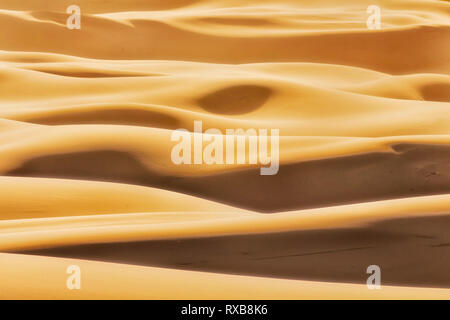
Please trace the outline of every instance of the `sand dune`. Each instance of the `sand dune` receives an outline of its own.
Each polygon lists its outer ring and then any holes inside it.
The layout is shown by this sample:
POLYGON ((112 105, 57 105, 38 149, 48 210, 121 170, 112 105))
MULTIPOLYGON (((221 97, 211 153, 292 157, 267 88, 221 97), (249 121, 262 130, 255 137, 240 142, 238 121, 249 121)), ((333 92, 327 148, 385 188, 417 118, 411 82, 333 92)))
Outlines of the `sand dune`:
POLYGON ((176 220, 177 213, 172 212, 149 214, 145 213, 128 215, 118 215, 66 217, 57 215, 50 219, 44 218, 27 221, 22 219, 1 221, 3 228, 3 250, 11 251, 19 249, 39 249, 64 245, 71 245, 120 241, 125 242, 140 240, 180 239, 201 236, 255 234, 271 232, 275 233, 287 231, 308 231, 322 229, 343 229, 364 226, 375 221, 385 221, 391 219, 398 219, 439 216, 448 214, 448 195, 436 195, 432 196, 380 201, 374 202, 288 212, 270 215, 249 212, 245 213, 237 212, 232 212, 201 214, 197 212, 185 212, 176 220), (40 229, 44 230, 35 240, 28 237, 20 238, 22 231, 31 235, 40 229), (105 228, 101 234, 96 226, 110 223, 111 229, 105 228), (73 225, 84 228, 71 230, 65 227, 73 225), (141 225, 133 222, 139 219, 146 222, 141 225), (195 221, 188 223, 189 217, 197 217, 195 221), (84 232, 83 238, 76 235, 80 232, 84 232), (52 234, 48 233, 46 229, 53 230, 52 234), (159 225, 161 221, 168 224, 159 225), (129 224, 127 228, 122 224, 129 224), (67 237, 69 233, 74 236, 67 237))
POLYGON ((382 270, 388 270, 383 275, 383 283, 388 285, 450 288, 450 281, 447 274, 450 263, 447 252, 450 244, 447 232, 450 222, 450 216, 426 217, 388 220, 374 223, 362 228, 322 230, 244 235, 185 238, 181 240, 163 240, 119 242, 95 244, 95 239, 88 244, 58 248, 18 252, 43 256, 66 257, 178 269, 196 270, 221 273, 252 275, 270 277, 364 284, 367 277, 363 271, 375 260, 382 270), (429 277, 422 277, 425 272, 429 277))
MULTIPOLYGON (((160 13, 160 19, 145 15, 124 14, 125 17, 114 15, 83 15, 83 29, 74 33, 67 29, 64 24, 67 14, 49 12, 41 13, 11 10, 3 10, 0 14, 0 27, 4 29, 13 28, 15 33, 1 33, 2 49, 17 51, 33 51, 62 53, 93 58, 110 59, 151 59, 213 62, 219 63, 280 62, 302 61, 351 65, 397 74, 430 72, 449 73, 450 62, 446 53, 449 49, 448 39, 450 32, 448 24, 448 4, 440 2, 441 15, 438 19, 434 15, 429 21, 412 23, 405 20, 398 28, 389 28, 380 32, 367 32, 365 22, 367 18, 366 10, 367 6, 357 5, 357 29, 330 32, 326 30, 307 32, 295 25, 267 33, 253 32, 246 36, 239 27, 229 30, 225 29, 219 24, 189 28, 189 23, 178 23, 160 13), (42 34, 55 40, 56 41, 43 41, 42 34), (102 34, 114 34, 114 37, 101 37, 102 34), (283 48, 283 50, 273 50, 273 48, 283 48), (335 50, 328 50, 331 46, 335 50)), ((252 14, 247 10, 242 13, 235 9, 234 15, 252 14)), ((266 30, 257 24, 253 29, 266 30)), ((217 8, 212 8, 213 14, 217 15, 217 8)), ((290 20, 285 18, 279 23, 285 23, 290 20)), ((314 15, 325 13, 319 10, 314 15)), ((301 5, 297 10, 305 10, 301 5)), ((208 10, 204 15, 211 16, 208 10)), ((266 8, 264 14, 269 15, 266 8)), ((337 18, 343 18, 337 13, 337 18)), ((193 25, 197 24, 195 19, 193 25)))
POLYGON ((446 195, 379 202, 285 213, 267 216, 259 214, 188 215, 160 214, 135 214, 72 218, 20 220, 0 222, 2 250, 29 254, 106 261, 148 266, 265 276, 363 284, 366 278, 362 270, 374 260, 385 271, 382 282, 392 285, 410 285, 436 287, 450 287, 446 271, 450 263, 446 254, 449 243, 448 233, 450 198, 446 195), (420 277, 425 271, 430 277, 420 277))
MULTIPOLYGON (((70 30, 66 27, 68 0, 2 0, 0 8, 0 84, 0 282, 0 298, 7 299, 183 299, 434 299, 450 298, 449 264, 450 164, 450 2, 434 0, 327 0, 317 3, 305 0, 233 0, 229 1, 193 0, 80 0, 81 29, 70 30), (211 138, 204 130, 279 129, 279 169, 276 175, 260 175, 261 163, 175 164, 171 157, 175 129, 188 129, 190 138, 211 138), (83 274, 82 290, 66 289, 66 267, 72 263, 81 267, 83 274), (382 290, 368 290, 366 267, 375 264, 382 269, 382 290), (381 29, 368 30, 368 5, 381 7, 381 29), (195 121, 202 121, 202 134, 193 133, 195 121)), ((246 147, 246 160, 258 154, 246 147)))
MULTIPOLYGON (((205 71, 209 65, 199 65, 198 72, 203 75, 199 80, 194 66, 186 67, 186 73, 170 70, 180 65, 168 63, 165 68, 148 66, 149 73, 163 73, 167 76, 129 77, 124 85, 122 77, 102 78, 92 78, 66 77, 42 72, 38 73, 13 66, 3 70, 3 76, 9 79, 0 89, 4 101, 0 105, 0 114, 5 118, 42 124, 83 124, 88 123, 111 124, 133 124, 173 129, 177 126, 192 130, 194 119, 205 122, 204 128, 217 128, 223 131, 227 128, 266 128, 274 124, 283 129, 282 135, 307 136, 341 136, 374 137, 398 135, 449 134, 448 104, 439 101, 446 100, 445 86, 449 83, 446 77, 428 76, 430 87, 412 82, 410 90, 406 91, 408 80, 398 89, 388 87, 383 98, 375 97, 381 93, 371 92, 367 95, 347 91, 355 90, 355 83, 359 84, 355 91, 376 91, 379 86, 368 79, 366 88, 361 88, 361 78, 370 76, 363 73, 354 77, 353 87, 349 87, 350 79, 342 81, 342 85, 348 87, 341 91, 320 84, 331 80, 321 76, 324 68, 310 68, 306 75, 298 78, 288 77, 254 71, 255 65, 231 67, 213 64, 212 71, 205 71), (406 95, 409 100, 393 99, 397 95, 406 95), (316 84, 307 83, 311 78, 315 78, 316 84), (411 100, 412 96, 423 97, 418 100, 411 100), (433 103, 422 101, 424 96, 433 103), (117 96, 112 104, 110 96, 117 96), (383 126, 378 125, 379 120, 383 122, 383 126), (67 94, 72 98, 67 101, 67 94)), ((122 73, 126 63, 113 66, 120 68, 122 73)), ((133 70, 146 67, 135 65, 133 70)))
POLYGON ((356 202, 444 193, 450 193, 450 149, 446 146, 397 145, 393 147, 394 153, 376 153, 334 158, 289 164, 282 166, 279 174, 261 178, 258 168, 204 176, 193 176, 189 177, 157 173, 158 169, 148 169, 137 159, 127 154, 114 151, 96 151, 39 157, 28 161, 18 168, 4 173, 4 175, 61 178, 69 178, 117 182, 165 188, 210 199, 235 206, 260 211, 273 212, 356 202))
POLYGON ((114 213, 144 212, 151 211, 163 212, 190 211, 206 212, 215 211, 233 211, 237 212, 242 211, 237 209, 224 206, 205 200, 158 189, 144 188, 137 186, 131 186, 84 181, 70 181, 51 179, 34 179, 7 177, 0 177, 0 184, 3 191, 0 197, 3 209, 0 216, 0 220, 50 217, 105 214, 114 213), (27 198, 26 202, 18 206, 23 198, 27 198))
POLYGON ((154 268, 142 268, 128 265, 64 259, 57 259, 7 254, 1 254, 0 258, 4 267, 0 276, 4 284, 0 293, 0 298, 25 299, 179 299, 304 299, 341 299, 345 297, 349 299, 396 299, 400 298, 415 299, 426 296, 432 299, 448 299, 449 295, 448 290, 438 289, 432 289, 392 287, 386 286, 382 293, 377 290, 367 290, 365 286, 345 284, 284 280, 182 271, 154 268), (87 279, 82 290, 68 290, 59 284, 66 281, 65 269, 72 264, 77 264, 87 271, 87 279), (28 287, 31 282, 35 285, 24 291, 19 288, 28 287), (12 287, 9 279, 18 279, 12 287), (52 274, 52 279, 46 276, 52 274), (194 298, 191 292, 196 292, 194 298))

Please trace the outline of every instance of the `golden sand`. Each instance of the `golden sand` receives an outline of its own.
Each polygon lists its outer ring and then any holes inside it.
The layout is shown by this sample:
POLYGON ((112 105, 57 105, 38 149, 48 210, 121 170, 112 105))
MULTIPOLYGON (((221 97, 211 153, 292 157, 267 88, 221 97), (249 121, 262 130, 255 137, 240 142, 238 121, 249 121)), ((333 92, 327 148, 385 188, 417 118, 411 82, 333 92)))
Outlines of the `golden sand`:
POLYGON ((329 0, 317 2, 286 0, 185 1, 181 0, 77 1, 82 13, 80 31, 66 28, 68 0, 2 0, 0 9, 0 113, 0 299, 450 299, 448 232, 450 225, 450 2, 434 0, 329 0), (182 127, 192 132, 194 121, 201 121, 204 129, 279 129, 279 173, 273 176, 260 176, 258 164, 175 165, 171 159, 172 131, 182 127), (382 290, 368 290, 366 266, 379 263, 382 271, 382 290), (78 265, 82 271, 82 289, 66 289, 67 266, 78 265), (366 25, 368 5, 381 6, 381 30, 369 30, 366 25))

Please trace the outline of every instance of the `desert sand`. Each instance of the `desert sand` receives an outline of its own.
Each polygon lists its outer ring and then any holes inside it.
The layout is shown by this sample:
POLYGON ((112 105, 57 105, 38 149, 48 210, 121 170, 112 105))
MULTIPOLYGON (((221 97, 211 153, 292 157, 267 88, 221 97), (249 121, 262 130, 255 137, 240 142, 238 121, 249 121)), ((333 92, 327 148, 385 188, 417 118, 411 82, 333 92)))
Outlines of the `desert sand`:
POLYGON ((0 299, 450 299, 450 35, 450 2, 434 0, 326 0, 319 3, 305 0, 238 0, 228 1, 196 0, 80 0, 81 30, 66 28, 68 0, 2 0, 0 9, 0 117, 0 299), (194 131, 194 121, 201 121, 204 129, 279 129, 279 169, 277 175, 261 176, 259 164, 176 165, 171 159, 172 133, 178 128, 194 131), (366 285, 368 265, 379 265, 382 271, 382 290, 369 290, 366 285), (83 273, 80 291, 66 288, 67 266, 78 265, 83 273), (381 29, 369 30, 366 25, 368 5, 381 7, 381 29))

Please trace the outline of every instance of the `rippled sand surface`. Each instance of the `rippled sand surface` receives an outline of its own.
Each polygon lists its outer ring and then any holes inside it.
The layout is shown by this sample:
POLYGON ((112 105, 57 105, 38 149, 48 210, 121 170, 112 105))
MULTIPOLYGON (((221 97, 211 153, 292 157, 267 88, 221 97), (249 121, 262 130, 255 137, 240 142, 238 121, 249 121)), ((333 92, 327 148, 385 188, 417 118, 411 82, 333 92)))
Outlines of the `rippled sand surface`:
POLYGON ((13 299, 396 299, 450 299, 450 2, 433 0, 327 0, 323 1, 291 0, 195 0, 77 0, 82 12, 80 30, 65 27, 71 0, 1 0, 0 7, 0 108, 0 298, 13 299), (260 166, 251 164, 175 165, 171 158, 173 131, 179 128, 194 131, 194 121, 201 121, 204 129, 279 129, 279 172, 274 175, 260 175, 260 166), (369 290, 366 285, 368 265, 381 267, 382 290, 369 290), (66 286, 67 266, 80 266, 82 289, 70 291, 66 286), (381 30, 369 30, 366 24, 370 4, 381 7, 381 30))

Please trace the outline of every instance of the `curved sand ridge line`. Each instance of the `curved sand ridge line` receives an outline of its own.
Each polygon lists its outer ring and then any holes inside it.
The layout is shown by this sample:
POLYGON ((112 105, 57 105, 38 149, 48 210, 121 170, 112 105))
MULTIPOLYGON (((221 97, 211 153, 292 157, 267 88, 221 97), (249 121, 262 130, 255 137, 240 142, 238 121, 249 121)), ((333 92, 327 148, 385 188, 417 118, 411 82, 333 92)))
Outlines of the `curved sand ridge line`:
POLYGON ((207 166, 189 165, 177 166, 171 160, 171 150, 170 131, 144 128, 130 128, 126 126, 87 126, 80 132, 80 126, 61 126, 51 127, 39 126, 35 128, 10 132, 17 135, 13 142, 6 143, 0 149, 0 153, 5 159, 0 170, 7 176, 62 178, 116 182, 161 188, 190 194, 239 207, 259 211, 272 212, 392 198, 447 193, 450 189, 448 136, 396 137, 377 139, 358 139, 333 137, 315 138, 282 137, 280 145, 281 167, 277 175, 261 177, 258 165, 213 165, 207 166))
MULTIPOLYGON (((162 2, 158 0, 142 0, 106 2, 87 0, 78 0, 79 5, 85 8, 87 12, 92 13, 112 12, 135 11, 143 11, 166 10, 181 8, 215 8, 238 7, 256 7, 254 0, 193 0, 188 1, 184 0, 169 0, 162 2)), ((381 0, 380 3, 387 8, 398 9, 407 7, 413 10, 420 10, 442 12, 448 12, 449 5, 445 1, 435 0, 381 0)), ((49 10, 56 11, 63 7, 67 7, 72 4, 69 0, 62 0, 56 3, 49 3, 44 0, 24 0, 20 2, 12 0, 4 0, 1 8, 11 10, 40 10, 44 7, 49 10)), ((340 6, 346 9, 354 7, 366 7, 373 2, 370 0, 348 0, 343 3, 341 0, 323 0, 323 8, 340 6)), ((296 6, 306 8, 316 8, 316 5, 307 0, 286 0, 282 3, 284 7, 292 8, 296 6)), ((281 6, 279 1, 275 0, 261 0, 257 2, 269 8, 276 6, 281 6)))
MULTIPOLYGON (((352 68, 299 64, 287 65, 281 64, 230 66, 205 64, 165 63, 158 67, 153 64, 146 66, 120 63, 116 64, 117 72, 129 73, 147 69, 151 76, 128 76, 125 83, 122 77, 80 78, 53 75, 55 68, 65 69, 66 65, 47 66, 41 64, 18 67, 14 63, 2 71, 3 85, 0 89, 3 99, 0 108, 0 115, 4 118, 44 124, 79 124, 88 123, 157 126, 169 129, 182 128, 191 129, 194 119, 206 122, 205 127, 224 129, 240 126, 257 128, 266 127, 268 123, 281 129, 281 135, 303 135, 372 137, 394 135, 449 134, 448 77, 437 75, 421 75, 395 77, 352 68), (332 86, 333 77, 325 76, 327 72, 350 73, 332 86), (48 73, 25 70, 21 68, 47 68, 48 73), (433 103, 416 100, 392 99, 394 98, 439 100, 433 103), (287 67, 299 71, 300 76, 288 72, 287 67), (180 72, 174 73, 177 66, 184 67, 180 72)), ((90 68, 91 72, 101 73, 100 69, 90 68)))
POLYGON ((118 214, 140 212, 166 212, 197 211, 200 216, 202 212, 245 212, 238 209, 182 194, 163 190, 136 186, 87 181, 48 179, 38 179, 7 177, 0 177, 0 184, 3 191, 1 195, 2 211, 0 215, 0 220, 5 221, 19 219, 28 219, 58 217, 64 217, 107 214, 118 214), (24 197, 28 201, 23 201, 24 197))
POLYGON ((13 31, 0 33, 0 211, 0 248, 2 264, 2 298, 304 298, 449 298, 449 288, 448 272, 450 168, 450 117, 449 2, 430 0, 378 0, 382 13, 382 30, 366 30, 368 0, 323 0, 319 5, 306 0, 230 0, 186 0, 77 1, 82 11, 82 30, 66 29, 68 0, 53 2, 41 0, 1 1, 0 28, 13 31), (201 120, 203 129, 280 129, 280 170, 276 176, 260 176, 259 165, 175 165, 170 159, 172 130, 182 128, 192 131, 195 120, 201 120), (67 265, 77 264, 83 268, 83 290, 65 290, 67 265), (367 265, 378 264, 382 269, 383 289, 370 291, 365 285, 367 265), (109 288, 111 278, 118 280, 109 288))
MULTIPOLYGON (((397 99, 410 99, 448 102, 450 98, 447 94, 450 80, 449 76, 434 74, 417 74, 402 76, 393 76, 355 67, 310 63, 263 63, 233 66, 216 64, 176 62, 166 61, 150 62, 125 60, 121 61, 109 61, 89 59, 75 59, 74 57, 57 55, 25 54, 18 53, 13 55, 4 53, 0 55, 15 68, 43 72, 49 74, 88 80, 94 78, 107 85, 112 81, 99 79, 112 78, 149 77, 167 77, 163 79, 155 79, 148 84, 152 84, 157 81, 162 81, 170 77, 175 80, 196 76, 200 73, 208 72, 212 78, 219 80, 218 73, 223 77, 231 76, 243 78, 251 75, 269 79, 284 79, 291 82, 320 88, 333 89, 397 99), (60 59, 68 59, 68 62, 56 62, 60 59), (25 64, 21 61, 33 61, 25 64)), ((43 81, 52 80, 45 77, 41 77, 43 81)), ((270 90, 270 88, 261 87, 261 90, 270 90)), ((14 71, 10 71, 10 76, 14 77, 14 71)), ((148 79, 141 79, 141 81, 148 81, 148 79)), ((246 113, 245 108, 241 113, 246 113)))
MULTIPOLYGON (((83 17, 83 28, 74 33, 63 25, 68 16, 63 13, 56 14, 58 22, 53 21, 55 14, 44 14, 45 20, 39 20, 31 13, 0 12, 0 26, 3 30, 7 27, 20 31, 22 38, 7 32, 0 35, 1 50, 54 52, 101 59, 126 59, 179 60, 231 63, 303 61, 351 65, 398 74, 432 72, 449 74, 449 65, 447 57, 450 29, 448 25, 448 15, 443 7, 443 17, 439 20, 432 16, 433 26, 417 24, 407 24, 400 29, 388 29, 375 32, 367 32, 365 7, 361 7, 361 17, 360 30, 346 30, 332 34, 326 31, 310 34, 284 31, 245 35, 237 29, 232 29, 224 34, 223 25, 202 27, 211 30, 220 29, 222 34, 207 34, 198 32, 199 26, 192 30, 186 26, 186 22, 181 24, 171 24, 167 19, 160 21, 141 17, 126 20, 114 19, 114 15, 106 17, 87 15, 83 17), (340 43, 340 50, 327 50, 336 43, 340 43), (116 37, 98 37, 98 33, 113 34, 116 37), (51 39, 56 41, 41 41, 43 33, 51 39), (275 52, 273 48, 284 48, 275 52), (435 20, 442 21, 440 25, 435 20), (165 39, 172 39, 168 43, 165 39)), ((295 24, 290 29, 298 30, 295 24)))
MULTIPOLYGON (((166 173, 179 173, 185 175, 193 175, 211 172, 219 172, 226 168, 230 170, 247 167, 249 165, 218 165, 214 164, 206 166, 177 166, 171 160, 171 148, 177 143, 171 140, 172 131, 163 129, 125 126, 95 125, 44 126, 3 119, 0 123, 4 131, 0 136, 0 153, 4 159, 0 166, 0 171, 5 172, 18 168, 21 164, 34 158, 52 155, 101 151, 118 151, 128 153, 132 156, 140 159, 143 164, 151 168, 156 167, 166 173)), ((403 144, 445 145, 449 143, 449 135, 423 135, 397 136, 373 138, 329 136, 282 136, 280 138, 280 163, 285 164, 294 163, 299 161, 316 160, 337 157, 341 156, 383 152, 393 153, 392 145, 403 144)), ((248 128, 252 125, 257 128, 271 128, 268 122, 259 122, 247 124, 234 120, 234 125, 230 122, 230 128, 248 128)), ((221 122, 219 121, 210 126, 204 125, 203 130, 221 122)))
MULTIPOLYGON (((98 88, 100 84, 107 88, 97 91, 99 97, 101 92, 115 86, 115 90, 129 91, 132 86, 147 84, 157 92, 161 85, 155 85, 161 82, 166 83, 172 80, 172 85, 180 81, 193 80, 200 74, 207 75, 217 83, 223 82, 225 85, 229 76, 248 82, 257 77, 272 85, 264 88, 263 81, 255 82, 254 87, 259 83, 260 90, 265 90, 270 92, 248 92, 249 96, 264 96, 268 99, 273 91, 280 92, 277 82, 326 90, 338 90, 398 99, 411 99, 435 101, 450 101, 446 93, 449 83, 449 76, 434 74, 418 74, 403 76, 394 76, 352 67, 310 63, 266 63, 242 65, 237 66, 216 64, 176 62, 166 61, 150 62, 123 60, 125 61, 108 61, 88 59, 76 59, 70 56, 29 54, 18 53, 14 55, 4 53, 1 55, 12 69, 3 68, 2 79, 16 80, 18 86, 22 81, 32 97, 32 92, 58 79, 60 88, 72 88, 76 82, 80 86, 88 83, 98 88), (35 86, 28 79, 38 77, 44 83, 35 86), (41 63, 21 63, 21 61, 48 61, 41 63), (113 78, 127 78, 128 86, 123 86, 123 79, 113 78), (56 62, 60 59, 71 59, 71 62, 56 62), (44 74, 62 76, 63 78, 48 77, 44 74), (29 70, 42 72, 42 74, 28 73, 29 70)), ((224 96, 224 100, 238 108, 228 97, 224 96)), ((244 106, 241 114, 250 112, 244 106)), ((235 95, 240 93, 235 91, 230 91, 229 95, 235 95)), ((58 97, 57 92, 53 92, 53 99, 58 97)), ((81 93, 73 91, 74 98, 81 93)), ((304 96, 305 89, 298 88, 304 96)), ((230 90, 239 87, 236 83, 230 90)), ((194 83, 204 84, 198 79, 194 83)), ((203 90, 207 90, 209 86, 205 86, 203 90)), ((248 89, 243 83, 242 88, 248 89)), ((13 92, 8 95, 12 96, 13 92)))
POLYGON ((396 219, 447 216, 450 211, 449 202, 449 194, 379 201, 340 206, 279 213, 274 215, 269 215, 240 211, 227 211, 226 207, 222 207, 222 213, 183 212, 179 220, 175 218, 175 214, 171 212, 158 212, 137 214, 133 213, 87 216, 22 219, 12 219, 0 221, 1 250, 8 251, 27 250, 81 244, 116 242, 128 242, 142 240, 152 240, 175 239, 232 235, 272 233, 294 231, 329 230, 364 227, 379 221, 384 221, 396 219))
POLYGON ((376 290, 367 290, 366 286, 350 284, 326 283, 307 281, 298 281, 227 275, 219 274, 173 270, 157 268, 146 268, 128 265, 69 259, 60 259, 12 254, 0 254, 0 258, 3 268, 0 277, 4 289, 0 293, 0 298, 17 299, 173 299, 419 299, 423 297, 430 299, 448 299, 450 292, 445 289, 421 288, 408 288, 385 286, 382 291, 376 290), (87 274, 82 290, 68 290, 60 283, 65 283, 67 275, 65 271, 68 265, 79 265, 87 274), (31 289, 23 291, 24 285, 31 289), (48 275, 52 273, 53 277, 49 279, 48 275), (122 290, 116 290, 118 286, 122 290), (197 285, 202 282, 202 286, 197 285))
POLYGON ((446 254, 449 239, 446 231, 450 223, 449 214, 449 195, 386 201, 277 214, 268 216, 259 214, 228 214, 214 215, 182 214, 177 219, 173 213, 151 214, 20 220, 0 222, 2 250, 30 254, 115 262, 126 264, 227 273, 326 281, 331 282, 351 282, 363 284, 366 278, 361 273, 374 259, 386 272, 383 276, 383 283, 390 285, 406 285, 450 287, 446 273, 450 264, 446 254), (425 270, 430 276, 425 278, 420 276, 425 270), (412 265, 405 269, 405 263, 412 265))

